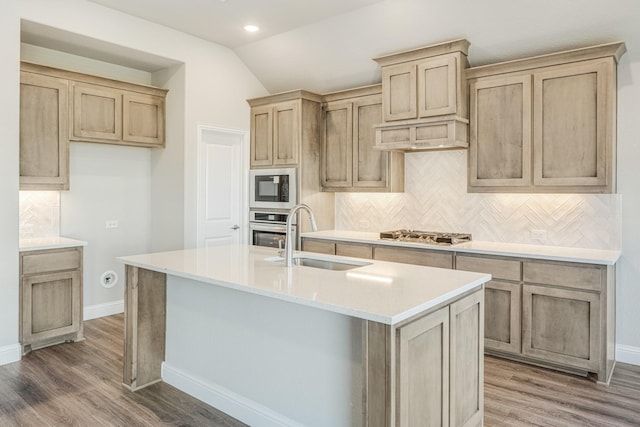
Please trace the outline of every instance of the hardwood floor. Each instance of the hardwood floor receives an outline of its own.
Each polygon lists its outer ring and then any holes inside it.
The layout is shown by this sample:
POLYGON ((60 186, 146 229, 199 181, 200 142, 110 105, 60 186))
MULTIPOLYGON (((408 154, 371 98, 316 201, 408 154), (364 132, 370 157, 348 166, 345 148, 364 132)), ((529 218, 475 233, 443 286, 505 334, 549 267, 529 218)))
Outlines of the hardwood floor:
MULTIPOLYGON (((195 426, 213 426, 236 427, 244 424, 164 383, 157 384, 132 394, 121 385, 122 371, 123 315, 116 315, 85 322, 85 342, 60 345, 35 351, 24 357, 22 361, 0 367, 0 426, 195 426)), ((597 384, 588 379, 492 357, 485 356, 485 426, 507 427, 518 426, 592 426, 605 427, 640 426, 640 367, 618 363, 610 387, 597 384)))
POLYGON ((485 356, 485 412, 484 425, 500 427, 531 426, 556 426, 560 427, 585 426, 611 427, 640 426, 640 367, 618 363, 609 386, 601 385, 589 379, 488 356, 485 356))
POLYGON ((22 361, 0 367, 0 426, 160 426, 203 426, 238 427, 244 424, 164 383, 155 384, 134 394, 122 386, 123 314, 85 322, 85 342, 64 344, 34 351, 23 357, 22 361))

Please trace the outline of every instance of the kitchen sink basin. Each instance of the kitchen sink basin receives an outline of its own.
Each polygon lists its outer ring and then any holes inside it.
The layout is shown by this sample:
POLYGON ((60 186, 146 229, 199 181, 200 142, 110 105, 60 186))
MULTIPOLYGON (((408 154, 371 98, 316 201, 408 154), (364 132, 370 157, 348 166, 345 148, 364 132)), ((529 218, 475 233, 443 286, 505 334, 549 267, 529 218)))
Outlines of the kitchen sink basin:
MULTIPOLYGON (((341 271, 349 270, 369 265, 371 264, 370 262, 353 260, 321 258, 317 257, 302 256, 298 255, 293 257, 293 265, 298 266, 303 266, 328 270, 341 271)), ((272 257, 264 259, 273 262, 282 262, 285 260, 281 257, 272 257)))
POLYGON ((343 271, 352 269, 368 265, 371 263, 363 262, 359 263, 350 261, 339 261, 320 259, 308 257, 297 257, 293 259, 294 265, 299 265, 316 268, 324 269, 326 270, 343 271))

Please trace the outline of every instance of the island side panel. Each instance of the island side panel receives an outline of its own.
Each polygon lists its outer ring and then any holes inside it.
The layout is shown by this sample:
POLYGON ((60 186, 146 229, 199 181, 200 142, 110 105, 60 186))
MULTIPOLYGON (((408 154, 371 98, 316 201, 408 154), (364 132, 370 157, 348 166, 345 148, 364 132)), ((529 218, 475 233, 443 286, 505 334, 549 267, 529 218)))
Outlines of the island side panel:
POLYGON ((166 274, 126 265, 125 315, 125 342, 123 384, 133 391, 140 389, 157 382, 161 381, 161 366, 165 356, 166 312, 166 274))

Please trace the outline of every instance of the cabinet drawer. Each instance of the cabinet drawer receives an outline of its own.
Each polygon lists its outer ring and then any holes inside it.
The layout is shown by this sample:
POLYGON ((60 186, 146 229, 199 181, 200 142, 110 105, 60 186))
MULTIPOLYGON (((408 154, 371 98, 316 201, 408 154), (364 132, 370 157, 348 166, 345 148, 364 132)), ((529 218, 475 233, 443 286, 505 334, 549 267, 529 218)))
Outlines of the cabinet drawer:
POLYGON ((560 286, 564 287, 600 291, 606 280, 606 269, 600 266, 585 264, 579 264, 556 262, 526 261, 523 264, 523 282, 560 286))
POLYGON ((372 246, 365 244, 341 243, 336 242, 335 247, 335 255, 354 257, 368 259, 372 259, 372 246))
POLYGON ((374 247, 374 259, 378 260, 395 262, 442 268, 452 269, 453 261, 452 253, 448 252, 433 251, 417 249, 401 248, 396 248, 380 246, 374 247))
POLYGON ((335 247, 335 243, 330 241, 313 240, 303 239, 302 244, 302 249, 303 251, 320 253, 324 254, 335 255, 336 252, 335 247))
POLYGON ((456 269, 460 270, 477 272, 491 274, 493 279, 500 279, 516 281, 521 281, 521 262, 517 260, 513 260, 494 258, 490 258, 461 255, 456 255, 456 269))
POLYGON ((76 249, 62 251, 42 252, 37 251, 24 253, 22 256, 22 275, 38 273, 50 272, 77 269, 81 267, 81 251, 76 249))

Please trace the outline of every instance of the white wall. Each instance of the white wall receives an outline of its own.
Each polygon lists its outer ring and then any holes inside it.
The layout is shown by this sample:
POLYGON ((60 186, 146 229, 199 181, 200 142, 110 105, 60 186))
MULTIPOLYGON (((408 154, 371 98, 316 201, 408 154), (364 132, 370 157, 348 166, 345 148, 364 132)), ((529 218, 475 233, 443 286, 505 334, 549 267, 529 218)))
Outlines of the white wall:
POLYGON ((20 359, 20 349, 18 345, 18 195, 18 183, 19 100, 19 21, 17 13, 18 0, 4 0, 0 17, 0 55, 3 59, 3 65, 0 69, 0 138, 0 223, 0 294, 0 365, 20 359))

